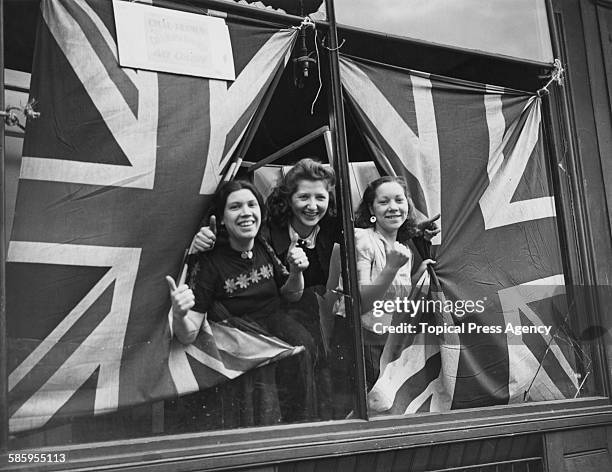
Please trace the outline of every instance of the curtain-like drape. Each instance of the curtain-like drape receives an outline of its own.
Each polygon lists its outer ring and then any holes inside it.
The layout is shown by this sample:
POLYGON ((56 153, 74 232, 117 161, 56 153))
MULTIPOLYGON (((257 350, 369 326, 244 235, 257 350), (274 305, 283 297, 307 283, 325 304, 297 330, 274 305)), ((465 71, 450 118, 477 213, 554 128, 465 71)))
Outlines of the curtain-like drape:
MULTIPOLYGON (((176 348, 169 363, 171 344, 167 317, 170 303, 164 275, 178 275, 186 247, 197 229, 209 199, 240 140, 273 81, 287 63, 297 30, 281 30, 243 24, 228 24, 237 80, 229 82, 122 68, 118 66, 112 2, 76 0, 42 1, 42 21, 39 25, 30 96, 37 100, 40 118, 28 124, 12 235, 8 251, 8 307, 10 430, 15 432, 43 426, 53 418, 105 412, 199 388, 192 372, 180 386, 174 383, 171 366, 182 371, 201 362, 219 382, 227 372, 238 376, 235 366, 223 364, 233 357, 218 354, 225 346, 216 346, 208 352, 192 345, 188 363, 184 349, 176 348)), ((240 362, 243 370, 291 350, 290 346, 273 340, 260 346, 263 350, 254 363, 240 362)))

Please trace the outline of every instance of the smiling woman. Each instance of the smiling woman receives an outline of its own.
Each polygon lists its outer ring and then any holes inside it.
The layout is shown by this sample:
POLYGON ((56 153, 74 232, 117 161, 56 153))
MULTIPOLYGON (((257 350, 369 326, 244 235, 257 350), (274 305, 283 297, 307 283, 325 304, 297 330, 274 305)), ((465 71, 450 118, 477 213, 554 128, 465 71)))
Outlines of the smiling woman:
MULTIPOLYGON (((221 223, 215 248, 199 255, 192 269, 189 284, 177 286, 172 278, 167 277, 170 290, 175 335, 182 344, 190 344, 195 342, 206 319, 231 324, 237 317, 243 330, 247 326, 251 331, 275 336, 291 344, 304 346, 305 352, 297 356, 297 360, 290 359, 253 370, 226 384, 192 396, 184 402, 194 407, 185 418, 178 415, 175 419, 180 428, 207 429, 272 424, 286 420, 284 403, 293 403, 295 393, 288 384, 276 379, 287 378, 283 371, 307 370, 313 343, 305 329, 280 309, 282 299, 289 301, 299 300, 304 287, 303 271, 308 268, 308 260, 303 250, 295 245, 288 249, 286 269, 259 234, 263 210, 263 198, 252 184, 240 180, 223 183, 214 195, 211 214, 221 223)), ((302 392, 310 391, 311 378, 305 380, 302 392)), ((303 400, 304 408, 313 407, 303 400)))
POLYGON ((355 237, 358 276, 360 289, 361 305, 364 312, 361 317, 364 334, 364 348, 367 388, 372 387, 379 374, 380 357, 387 338, 387 334, 378 334, 374 325, 391 326, 392 312, 380 316, 373 314, 373 305, 376 300, 401 299, 410 295, 413 280, 417 281, 429 265, 436 262, 430 259, 422 261, 415 273, 412 275, 413 254, 408 245, 409 240, 417 234, 417 228, 414 207, 408 195, 406 184, 400 177, 385 176, 371 182, 366 189, 357 211, 355 237))

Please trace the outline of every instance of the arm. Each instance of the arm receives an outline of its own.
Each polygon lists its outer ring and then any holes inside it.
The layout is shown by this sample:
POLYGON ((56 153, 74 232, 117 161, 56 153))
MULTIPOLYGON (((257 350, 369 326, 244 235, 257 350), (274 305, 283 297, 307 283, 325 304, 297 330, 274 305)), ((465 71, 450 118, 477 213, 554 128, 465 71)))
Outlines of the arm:
POLYGON ((382 271, 372 281, 370 278, 372 259, 371 251, 357 251, 357 265, 360 289, 362 314, 372 310, 374 301, 382 299, 389 288, 398 271, 410 258, 410 249, 396 241, 392 247, 385 244, 386 256, 386 264, 382 271))
POLYGON ((302 272, 290 272, 289 276, 287 280, 280 290, 281 295, 286 301, 293 302, 299 301, 302 296, 304 288, 304 281, 302 272))
POLYGON ((174 334, 181 343, 187 345, 193 343, 196 339, 206 315, 196 311, 190 310, 183 316, 173 311, 173 323, 174 334))

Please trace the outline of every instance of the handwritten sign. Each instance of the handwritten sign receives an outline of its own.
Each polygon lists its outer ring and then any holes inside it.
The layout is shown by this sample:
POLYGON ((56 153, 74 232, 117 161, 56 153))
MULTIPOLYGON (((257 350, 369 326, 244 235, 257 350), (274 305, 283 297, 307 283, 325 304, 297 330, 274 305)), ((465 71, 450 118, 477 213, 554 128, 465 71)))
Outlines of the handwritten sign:
POLYGON ((124 67, 150 70, 217 79, 235 80, 235 72, 228 28, 223 19, 134 3, 114 0, 113 3, 118 45, 119 64, 124 67))

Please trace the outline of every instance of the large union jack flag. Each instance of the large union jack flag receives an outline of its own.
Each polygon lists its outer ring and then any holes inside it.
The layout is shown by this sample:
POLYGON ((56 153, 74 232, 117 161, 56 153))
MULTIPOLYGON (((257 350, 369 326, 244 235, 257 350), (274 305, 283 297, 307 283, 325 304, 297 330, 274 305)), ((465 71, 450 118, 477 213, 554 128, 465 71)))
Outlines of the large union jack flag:
MULTIPOLYGON (((262 100, 287 62, 297 32, 228 23, 237 79, 230 82, 119 68, 111 1, 43 0, 32 77, 31 96, 37 100, 41 118, 28 124, 12 235, 8 251, 8 305, 10 430, 14 432, 40 427, 55 417, 107 412, 125 406, 195 390, 211 383, 210 379, 195 379, 188 366, 201 362, 215 379, 233 378, 245 370, 291 350, 291 346, 272 340, 255 340, 258 352, 221 352, 223 348, 204 341, 187 349, 171 345, 167 319, 169 300, 164 275, 178 273, 185 247, 197 228, 206 205, 262 100)), ((208 325, 201 335, 207 338, 215 334, 231 343, 245 334, 208 325)))
POLYGON ((442 301, 482 301, 485 312, 450 316, 429 312, 429 323, 463 326, 464 331, 447 331, 438 336, 418 331, 415 336, 392 335, 381 360, 381 376, 368 397, 373 412, 398 414, 421 411, 434 411, 536 400, 572 398, 580 387, 572 341, 561 342, 567 332, 565 289, 554 202, 547 174, 541 129, 540 98, 512 90, 444 78, 407 70, 392 69, 343 57, 341 61, 341 76, 346 98, 372 153, 387 173, 406 176, 417 209, 431 216, 441 212, 441 233, 434 240, 437 278, 432 282, 430 299, 442 301), (507 332, 508 323, 513 327, 552 327, 549 332, 507 332), (500 333, 469 327, 473 325, 502 328, 500 333))

